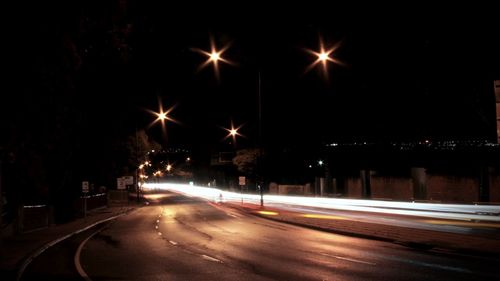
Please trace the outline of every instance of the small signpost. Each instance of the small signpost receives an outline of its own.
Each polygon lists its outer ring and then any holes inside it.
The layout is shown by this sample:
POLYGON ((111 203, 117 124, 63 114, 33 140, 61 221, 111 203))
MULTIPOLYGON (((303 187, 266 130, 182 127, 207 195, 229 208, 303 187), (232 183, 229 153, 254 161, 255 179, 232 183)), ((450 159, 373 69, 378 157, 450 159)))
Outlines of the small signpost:
MULTIPOLYGON (((245 176, 239 176, 240 193, 241 195, 242 193, 243 186, 245 186, 246 182, 246 180, 245 176)), ((243 204, 243 196, 241 196, 241 204, 243 204)))
POLYGON ((117 188, 118 190, 122 190, 126 188, 126 184, 125 181, 123 177, 119 177, 118 179, 117 177, 117 188))
POLYGON ((134 183, 134 177, 132 176, 123 176, 122 178, 126 186, 127 185, 133 185, 134 183))
POLYGON ((126 189, 128 185, 133 185, 134 183, 134 177, 132 176, 124 176, 117 178, 117 189, 120 190, 126 189))
POLYGON ((82 190, 84 201, 84 206, 83 210, 84 214, 84 217, 86 217, 87 205, 87 194, 89 191, 89 182, 87 181, 82 181, 82 190))
POLYGON ((245 176, 239 176, 239 184, 240 186, 244 186, 246 184, 246 180, 245 176))
POLYGON ((87 181, 83 181, 82 184, 82 192, 84 193, 88 193, 89 191, 89 182, 87 181))

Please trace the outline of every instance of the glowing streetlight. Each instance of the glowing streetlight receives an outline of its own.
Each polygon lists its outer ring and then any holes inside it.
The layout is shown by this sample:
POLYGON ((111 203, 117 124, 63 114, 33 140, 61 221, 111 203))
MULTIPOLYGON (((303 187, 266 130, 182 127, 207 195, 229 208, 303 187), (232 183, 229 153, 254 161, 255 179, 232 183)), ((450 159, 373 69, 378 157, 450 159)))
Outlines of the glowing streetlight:
POLYGON ((148 129, 158 122, 160 122, 162 127, 162 134, 165 141, 166 141, 167 137, 166 130, 166 122, 169 121, 175 123, 179 123, 178 121, 172 118, 169 114, 175 109, 176 105, 175 105, 171 107, 166 110, 163 109, 163 104, 160 97, 158 97, 159 108, 158 112, 148 109, 145 110, 149 112, 157 118, 149 124, 148 129))
MULTIPOLYGON (((192 50, 198 52, 207 56, 208 58, 204 63, 199 66, 198 70, 200 70, 207 66, 208 64, 212 63, 214 67, 214 70, 217 80, 220 81, 220 77, 218 65, 219 61, 223 62, 227 64, 234 65, 234 63, 225 59, 221 55, 230 47, 227 45, 223 48, 217 51, 213 38, 210 38, 211 52, 209 52, 199 49, 194 49, 192 50)), ((258 144, 259 150, 257 170, 258 170, 261 177, 262 155, 262 110, 261 87, 261 74, 259 69, 258 72, 258 144)), ((230 133, 225 137, 227 138, 231 136, 235 146, 236 136, 240 135, 237 131, 240 127, 236 128, 232 125, 232 129, 225 129, 230 133)), ((261 206, 263 206, 263 190, 261 180, 257 180, 257 186, 260 191, 261 199, 261 206)))
POLYGON ((238 132, 238 130, 244 125, 241 125, 237 127, 234 126, 233 121, 231 121, 231 127, 229 128, 222 128, 228 132, 228 134, 223 138, 226 139, 230 137, 231 137, 233 141, 233 145, 236 146, 236 136, 240 136, 244 137, 243 135, 238 132))
POLYGON ((332 56, 335 51, 340 47, 340 42, 339 42, 330 48, 326 49, 322 39, 320 36, 320 43, 319 41, 320 48, 319 52, 313 51, 314 50, 305 49, 305 51, 311 54, 316 57, 316 60, 307 67, 305 72, 309 72, 311 70, 316 66, 319 64, 321 64, 323 68, 323 72, 326 78, 328 75, 328 62, 331 62, 337 64, 343 65, 345 64, 332 56))
POLYGON ((234 65, 234 63, 222 57, 222 55, 229 47, 229 45, 224 46, 224 47, 218 51, 213 38, 211 36, 210 41, 210 52, 208 52, 204 50, 196 48, 192 48, 193 51, 200 53, 206 56, 207 60, 201 64, 198 68, 198 72, 199 71, 206 67, 207 65, 212 64, 214 68, 214 73, 216 77, 217 81, 220 81, 219 62, 222 62, 227 64, 234 65))

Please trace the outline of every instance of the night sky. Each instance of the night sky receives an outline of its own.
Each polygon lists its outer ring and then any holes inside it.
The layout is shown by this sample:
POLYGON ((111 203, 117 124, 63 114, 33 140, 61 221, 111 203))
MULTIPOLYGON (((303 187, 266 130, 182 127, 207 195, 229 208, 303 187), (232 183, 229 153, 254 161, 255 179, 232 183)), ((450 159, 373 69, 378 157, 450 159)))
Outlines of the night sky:
MULTIPOLYGON (((403 140, 471 138, 495 138, 493 79, 500 79, 500 27, 491 7, 449 6, 369 6, 345 7, 335 4, 315 7, 314 2, 270 6, 253 1, 210 6, 159 4, 148 1, 75 1, 55 4, 39 3, 16 8, 18 16, 10 22, 12 37, 8 45, 12 48, 14 89, 2 95, 3 105, 2 127, 9 132, 5 147, 16 141, 36 139, 39 145, 51 143, 52 139, 82 138, 91 142, 96 138, 111 141, 134 133, 135 129, 145 128, 155 118, 144 109, 158 110, 158 96, 165 109, 175 105, 171 115, 179 124, 167 123, 167 146, 187 146, 194 149, 207 149, 220 145, 232 120, 246 137, 238 140, 240 147, 255 145, 258 129, 258 72, 262 80, 263 142, 270 146, 314 144, 333 141, 374 140, 403 140), (220 81, 216 80, 212 66, 196 71, 206 58, 192 48, 209 50, 211 35, 218 48, 229 46, 223 56, 237 65, 220 64, 220 81), (304 71, 316 59, 303 49, 318 51, 320 37, 327 48, 340 44, 332 55, 343 64, 329 64, 327 79, 320 68, 304 71)), ((147 131, 161 143, 160 126, 155 125, 147 131)))

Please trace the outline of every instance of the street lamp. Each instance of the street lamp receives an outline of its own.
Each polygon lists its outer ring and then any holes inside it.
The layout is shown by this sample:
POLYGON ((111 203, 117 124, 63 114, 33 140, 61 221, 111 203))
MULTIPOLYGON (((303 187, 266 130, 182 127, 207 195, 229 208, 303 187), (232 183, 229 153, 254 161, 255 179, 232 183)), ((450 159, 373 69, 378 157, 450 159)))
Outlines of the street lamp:
POLYGON ((166 110, 163 109, 163 105, 162 101, 160 97, 158 97, 159 110, 158 112, 148 109, 145 110, 157 117, 156 119, 151 122, 148 126, 149 129, 151 127, 158 122, 160 122, 162 127, 162 133, 163 139, 166 143, 167 136, 166 129, 166 122, 169 121, 175 123, 179 123, 178 121, 172 118, 169 114, 175 109, 176 105, 175 105, 171 107, 166 110))
POLYGON ((319 51, 314 51, 309 49, 305 49, 305 51, 317 58, 306 68, 305 72, 308 72, 321 63, 323 70, 324 78, 328 78, 328 62, 335 63, 335 64, 344 65, 344 63, 332 56, 335 51, 340 47, 340 42, 337 43, 330 48, 326 49, 322 38, 320 36, 319 43, 319 51))
POLYGON ((198 48, 192 48, 193 51, 200 53, 206 56, 207 60, 198 67, 198 71, 199 71, 204 68, 211 63, 212 63, 214 69, 214 73, 216 77, 217 81, 220 81, 219 62, 222 62, 227 64, 234 65, 234 63, 222 57, 222 55, 229 47, 229 45, 224 46, 222 49, 218 50, 215 44, 213 37, 210 37, 210 52, 208 52, 198 48))
MULTIPOLYGON (((222 57, 222 55, 229 47, 229 45, 224 46, 222 49, 218 50, 217 49, 213 38, 211 36, 210 41, 210 47, 211 51, 209 52, 196 48, 191 49, 196 52, 200 53, 206 56, 207 60, 198 67, 198 70, 205 68, 208 64, 212 63, 217 80, 220 81, 219 62, 222 62, 227 64, 234 65, 234 63, 222 57)), ((262 207, 264 203, 263 201, 262 174, 262 106, 261 83, 261 73, 259 69, 258 74, 258 152, 259 150, 257 168, 258 172, 257 181, 257 186, 260 192, 260 203, 262 207)), ((234 141, 237 134, 237 129, 232 128, 228 136, 232 135, 234 141)))
MULTIPOLYGON (((341 43, 340 41, 335 44, 330 48, 326 48, 322 38, 320 35, 319 42, 319 51, 314 51, 309 49, 305 49, 305 51, 317 58, 306 68, 305 72, 309 71, 318 65, 322 65, 323 74, 326 81, 328 81, 328 63, 332 63, 341 65, 345 65, 344 63, 334 57, 333 56, 334 52, 340 47, 341 43)), ((325 175, 326 180, 327 184, 326 187, 329 189, 331 183, 330 178, 329 162, 325 162, 319 159, 318 164, 322 168, 324 165, 325 175)))
POLYGON ((237 127, 234 126, 233 121, 231 121, 231 127, 229 128, 222 128, 228 132, 228 134, 223 138, 226 139, 230 137, 231 137, 233 141, 233 145, 236 149, 236 136, 243 136, 242 134, 237 131, 244 125, 241 125, 237 127))

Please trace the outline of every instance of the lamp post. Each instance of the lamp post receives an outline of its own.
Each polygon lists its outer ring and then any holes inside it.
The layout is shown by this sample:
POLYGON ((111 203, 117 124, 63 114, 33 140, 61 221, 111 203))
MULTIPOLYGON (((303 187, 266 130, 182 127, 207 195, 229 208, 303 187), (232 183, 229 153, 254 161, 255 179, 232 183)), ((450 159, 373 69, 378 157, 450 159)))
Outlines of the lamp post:
MULTIPOLYGON (((258 141, 257 139, 258 147, 257 174, 256 179, 256 183, 259 190, 260 196, 260 205, 263 206, 264 204, 263 195, 263 191, 262 184, 263 186, 262 161, 262 106, 261 83, 261 72, 259 68, 258 72, 258 141)), ((193 49, 193 50, 206 56, 207 60, 199 66, 199 70, 205 67, 209 64, 212 63, 214 70, 215 75, 218 81, 220 79, 219 66, 219 61, 228 64, 233 65, 234 63, 222 57, 222 54, 227 50, 229 46, 226 46, 219 50, 217 50, 213 38, 210 38, 211 50, 210 52, 205 51, 200 49, 193 49)), ((233 128, 230 132, 234 139, 238 131, 233 128)))
MULTIPOLYGON (((136 202, 139 203, 140 199, 140 194, 139 196, 140 191, 139 180, 139 174, 143 174, 141 173, 143 172, 140 173, 139 170, 142 170, 143 166, 142 164, 139 164, 139 166, 140 167, 136 168, 136 202)), ((139 158, 139 139, 138 135, 137 120, 136 122, 135 133, 136 151, 136 159, 137 163, 139 163, 141 162, 139 158)))
MULTIPOLYGON (((260 196, 260 203, 262 207, 264 205, 263 194, 263 190, 262 186, 264 181, 263 178, 263 147, 262 138, 263 140, 262 131, 262 86, 261 71, 259 68, 257 72, 258 76, 258 136, 257 143, 258 149, 257 172, 257 187, 259 188, 260 196)), ((343 65, 343 63, 334 57, 333 54, 340 45, 340 42, 334 45, 330 48, 326 48, 321 37, 319 38, 319 50, 318 52, 306 49, 306 51, 316 57, 315 61, 310 64, 306 69, 306 73, 318 65, 322 65, 323 73, 326 80, 328 77, 328 64, 333 63, 343 65)), ((199 49, 192 49, 206 56, 207 60, 199 66, 198 70, 199 70, 212 63, 216 77, 218 81, 220 77, 219 70, 219 62, 233 65, 234 63, 222 57, 223 53, 228 49, 228 45, 218 51, 215 45, 213 38, 210 39, 211 48, 210 52, 199 49)))
MULTIPOLYGON (((322 38, 320 36, 319 41, 319 52, 308 49, 305 49, 305 51, 314 56, 315 60, 306 68, 306 72, 307 72, 319 65, 321 65, 323 74, 326 81, 328 81, 328 64, 331 63, 342 65, 344 65, 344 63, 331 55, 340 47, 340 41, 328 49, 326 48, 322 38)), ((322 167, 324 166, 325 179, 326 183, 325 188, 329 191, 331 186, 330 167, 329 169, 330 161, 325 162, 319 159, 318 165, 322 167)), ((320 187, 320 194, 324 193, 323 192, 323 187, 320 187)))
POLYGON ((262 99, 261 90, 261 74, 259 69, 258 74, 258 161, 257 166, 258 184, 260 195, 260 203, 261 207, 264 206, 263 195, 263 180, 262 157, 262 102, 261 97, 262 99))

